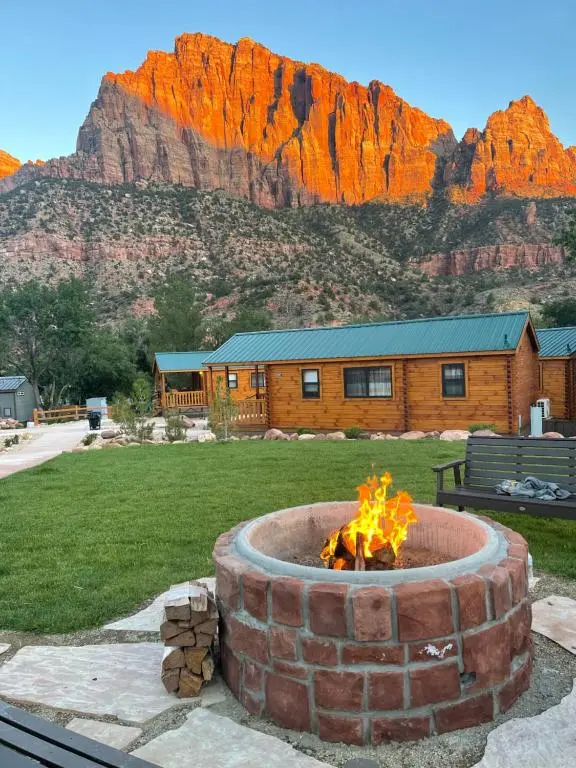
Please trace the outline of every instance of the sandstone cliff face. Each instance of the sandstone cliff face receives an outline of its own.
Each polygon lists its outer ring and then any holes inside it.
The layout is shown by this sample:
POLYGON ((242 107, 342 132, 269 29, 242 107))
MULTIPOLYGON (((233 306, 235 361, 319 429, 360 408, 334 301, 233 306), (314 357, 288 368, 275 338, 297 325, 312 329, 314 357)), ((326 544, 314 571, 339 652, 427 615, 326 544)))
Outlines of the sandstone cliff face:
POLYGON ((15 173, 21 165, 20 161, 15 158, 6 152, 0 149, 0 179, 11 175, 15 173))
POLYGON ((493 113, 489 118, 483 133, 471 128, 465 135, 452 162, 447 165, 445 180, 450 187, 451 196, 455 200, 474 202, 488 192, 504 195, 514 195, 524 197, 576 196, 576 147, 565 149, 551 131, 548 119, 544 112, 528 95, 517 101, 512 101, 506 110, 493 113))
POLYGON ((503 244, 473 248, 456 249, 446 253, 439 253, 427 255, 423 259, 410 261, 410 265, 417 268, 432 277, 457 277, 483 271, 498 271, 516 267, 535 271, 546 265, 555 264, 559 265, 565 262, 565 249, 560 246, 537 244, 503 244))

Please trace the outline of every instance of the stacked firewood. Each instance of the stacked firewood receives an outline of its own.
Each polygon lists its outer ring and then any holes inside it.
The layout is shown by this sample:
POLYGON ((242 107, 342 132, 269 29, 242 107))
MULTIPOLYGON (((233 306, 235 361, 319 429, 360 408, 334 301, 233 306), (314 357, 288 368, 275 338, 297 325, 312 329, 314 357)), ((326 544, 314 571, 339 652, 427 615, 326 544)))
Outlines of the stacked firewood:
POLYGON ((214 672, 214 661, 213 648, 218 626, 218 613, 214 598, 203 584, 192 582, 174 586, 169 592, 164 605, 164 616, 161 628, 161 638, 166 646, 163 658, 161 676, 165 689, 169 692, 175 692, 179 698, 196 697, 204 683, 211 680, 214 672))

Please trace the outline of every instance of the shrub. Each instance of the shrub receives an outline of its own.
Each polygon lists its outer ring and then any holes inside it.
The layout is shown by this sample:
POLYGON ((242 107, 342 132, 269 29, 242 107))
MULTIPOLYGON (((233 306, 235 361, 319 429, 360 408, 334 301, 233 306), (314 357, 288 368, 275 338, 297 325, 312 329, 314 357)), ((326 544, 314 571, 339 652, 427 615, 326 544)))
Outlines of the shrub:
POLYGON ((165 437, 170 442, 181 441, 185 441, 187 431, 181 417, 177 411, 175 412, 171 412, 166 416, 165 431, 165 437))
POLYGON ((98 435, 97 433, 93 432, 91 433, 86 434, 82 440, 82 444, 86 446, 90 445, 97 439, 98 435))
POLYGON ((215 391, 209 407, 209 418, 208 422, 210 430, 220 439, 227 440, 234 426, 234 419, 238 412, 238 410, 232 399, 229 389, 224 385, 223 379, 220 375, 217 379, 215 391))
POLYGON ((14 436, 7 437, 4 442, 4 447, 9 448, 13 446, 18 444, 20 440, 19 435, 12 435, 14 436))
POLYGON ((347 438, 353 440, 358 439, 360 435, 364 431, 359 427, 355 426, 351 426, 343 431, 347 438))
POLYGON ((474 423, 468 426, 468 431, 472 433, 476 431, 483 430, 490 430, 496 432, 498 427, 492 423, 474 423))
POLYGON ((307 434, 314 434, 316 433, 312 430, 308 428, 300 428, 296 430, 296 432, 298 435, 307 434))
POLYGON ((134 382, 130 397, 120 394, 115 397, 112 406, 113 418, 119 425, 123 433, 129 437, 139 442, 153 438, 154 423, 147 421, 147 414, 151 411, 152 401, 152 392, 148 379, 140 378, 134 382))

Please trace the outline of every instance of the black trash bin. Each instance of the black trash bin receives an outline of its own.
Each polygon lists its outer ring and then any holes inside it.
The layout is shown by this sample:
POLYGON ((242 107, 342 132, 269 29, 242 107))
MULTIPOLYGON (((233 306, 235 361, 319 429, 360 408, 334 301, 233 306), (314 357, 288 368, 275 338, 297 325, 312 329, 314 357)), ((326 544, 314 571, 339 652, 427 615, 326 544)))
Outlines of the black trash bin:
POLYGON ((93 410, 87 413, 87 416, 90 430, 99 430, 101 426, 101 412, 93 410))

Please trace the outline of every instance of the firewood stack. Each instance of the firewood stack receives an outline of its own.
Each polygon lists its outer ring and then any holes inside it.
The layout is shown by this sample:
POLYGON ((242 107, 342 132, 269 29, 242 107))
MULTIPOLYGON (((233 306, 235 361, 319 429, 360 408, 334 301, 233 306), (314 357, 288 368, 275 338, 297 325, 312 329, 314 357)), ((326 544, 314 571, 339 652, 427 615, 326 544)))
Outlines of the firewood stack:
POLYGON ((196 696, 204 683, 212 679, 214 668, 213 646, 218 626, 218 613, 213 596, 202 583, 188 582, 174 587, 169 591, 164 607, 164 616, 161 628, 161 638, 166 646, 163 658, 161 676, 164 687, 169 692, 175 692, 180 699, 196 696))

